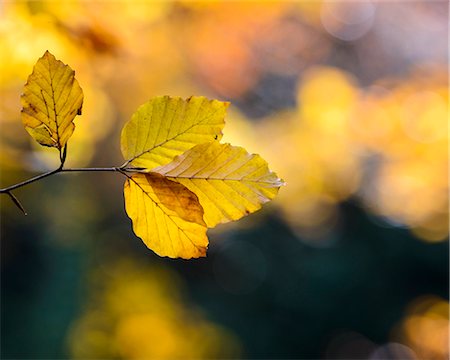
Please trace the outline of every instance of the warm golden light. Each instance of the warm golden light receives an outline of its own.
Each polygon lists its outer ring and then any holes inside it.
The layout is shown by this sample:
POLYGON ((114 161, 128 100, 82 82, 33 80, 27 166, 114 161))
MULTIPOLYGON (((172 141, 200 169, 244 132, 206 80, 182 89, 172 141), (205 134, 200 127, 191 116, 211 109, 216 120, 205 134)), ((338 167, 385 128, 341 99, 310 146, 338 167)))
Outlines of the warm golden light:
POLYGON ((449 303, 439 298, 432 296, 422 297, 417 299, 408 307, 406 315, 397 329, 394 336, 399 337, 402 341, 413 349, 420 359, 447 359, 449 356, 449 303))
POLYGON ((166 270, 145 266, 127 261, 111 264, 111 272, 107 274, 100 272, 91 275, 95 280, 92 284, 91 293, 83 314, 73 325, 69 339, 69 344, 73 358, 107 358, 120 357, 126 359, 135 359, 212 358, 218 356, 236 357, 239 353, 239 344, 230 332, 208 320, 198 311, 187 304, 181 292, 183 285, 176 275, 166 270))

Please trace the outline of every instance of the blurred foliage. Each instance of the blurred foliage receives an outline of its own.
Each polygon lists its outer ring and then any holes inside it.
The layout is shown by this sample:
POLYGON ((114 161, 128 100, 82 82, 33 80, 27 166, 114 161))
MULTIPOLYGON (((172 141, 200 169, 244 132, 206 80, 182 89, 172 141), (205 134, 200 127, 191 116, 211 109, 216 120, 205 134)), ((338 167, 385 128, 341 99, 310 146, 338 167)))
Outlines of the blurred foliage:
POLYGON ((47 49, 72 66, 85 93, 85 104, 69 147, 68 166, 118 166, 120 129, 137 106, 155 95, 202 95, 232 102, 224 141, 242 144, 250 151, 261 154, 287 182, 276 202, 246 221, 221 227, 211 235, 211 256, 193 264, 156 259, 135 239, 130 239, 129 226, 120 207, 122 180, 107 174, 64 175, 17 192, 31 215, 24 220, 7 199, 1 198, 2 230, 2 355, 9 358, 38 358, 84 356, 95 347, 75 346, 77 341, 108 337, 108 349, 97 356, 143 357, 128 350, 141 344, 142 336, 161 337, 153 357, 170 356, 172 349, 184 349, 185 357, 388 358, 446 358, 448 313, 444 309, 448 304, 448 2, 377 2, 368 0, 355 2, 280 2, 160 1, 156 2, 14 1, 1 3, 0 48, 6 59, 0 63, 0 166, 3 187, 55 166, 56 151, 38 149, 26 136, 20 120, 20 93, 34 62, 47 49), (109 296, 124 297, 117 286, 126 287, 135 278, 144 294, 129 300, 142 306, 145 316, 138 318, 105 302, 109 296), (177 331, 179 325, 194 339, 213 329, 206 348, 192 348, 177 331), (95 275, 107 263, 111 268, 125 266, 122 281, 117 273, 111 278, 95 275), (157 315, 148 308, 152 298, 163 299, 170 310, 157 315), (145 279, 130 265, 143 260, 145 279), (102 289, 80 286, 92 276, 102 289), (173 277, 173 287, 157 280, 158 276, 173 277), (70 328, 70 354, 64 346, 70 328), (188 298, 201 315, 184 303, 188 298), (181 320, 174 321, 171 314, 180 313, 181 320), (112 326, 101 328, 106 318, 112 326))
POLYGON ((407 344, 415 353, 419 359, 448 359, 450 355, 449 350, 449 331, 450 327, 449 318, 449 305, 447 301, 435 296, 426 296, 414 300, 407 308, 407 313, 395 333, 399 337, 401 342, 407 344))
POLYGON ((280 194, 279 202, 292 226, 302 234, 320 235, 324 224, 327 232, 336 220, 336 204, 354 195, 359 195, 369 211, 410 227, 417 236, 428 241, 446 241, 448 230, 448 183, 447 144, 446 123, 448 91, 446 85, 446 73, 441 69, 423 69, 412 74, 407 84, 396 79, 382 80, 365 89, 358 89, 354 77, 343 71, 327 67, 315 67, 304 72, 298 93, 298 109, 271 116, 250 125, 244 120, 232 122, 230 126, 241 143, 262 153, 277 171, 285 176, 288 185, 280 194))
POLYGON ((157 359, 189 358, 215 358, 220 357, 233 358, 239 356, 239 347, 235 338, 225 330, 205 319, 201 312, 183 299, 182 292, 183 285, 175 274, 166 269, 146 266, 135 262, 125 261, 126 262, 108 264, 112 271, 98 271, 90 276, 91 287, 89 305, 83 314, 74 325, 69 336, 69 341, 73 356, 80 359, 93 358, 157 359))

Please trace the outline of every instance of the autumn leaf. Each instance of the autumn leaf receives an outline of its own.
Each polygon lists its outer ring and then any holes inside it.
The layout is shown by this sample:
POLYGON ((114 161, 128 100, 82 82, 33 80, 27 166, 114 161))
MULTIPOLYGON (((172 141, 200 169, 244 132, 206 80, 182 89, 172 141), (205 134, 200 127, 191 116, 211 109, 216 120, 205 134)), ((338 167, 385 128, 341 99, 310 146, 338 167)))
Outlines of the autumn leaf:
POLYGON ((61 151, 74 131, 75 126, 73 122, 76 115, 80 115, 83 102, 83 92, 74 76, 75 72, 71 68, 55 58, 50 52, 46 51, 44 55, 38 60, 34 67, 33 71, 24 87, 24 92, 21 97, 22 107, 22 120, 26 130, 34 139, 42 145, 57 148, 61 151))
POLYGON ((178 156, 171 163, 153 170, 165 176, 169 179, 180 183, 197 195, 204 211, 204 219, 208 227, 213 227, 220 223, 236 220, 260 209, 262 205, 275 197, 279 189, 284 183, 277 175, 269 170, 267 162, 256 154, 250 154, 243 148, 213 141, 208 143, 198 145, 178 156))
POLYGON ((137 173, 127 179, 124 188, 125 206, 127 214, 131 218, 135 234, 141 238, 148 247, 160 256, 166 256, 174 258, 179 257, 187 259, 205 256, 208 244, 206 233, 207 228, 203 218, 203 210, 196 195, 180 184, 170 180, 159 174, 153 173, 143 174, 137 173))
POLYGON ((268 168, 268 163, 258 155, 250 154, 243 148, 220 143, 225 113, 228 103, 207 99, 203 97, 192 97, 186 100, 176 97, 155 97, 140 107, 123 129, 121 141, 123 155, 127 161, 123 167, 130 171, 139 171, 125 182, 125 199, 127 215, 132 219, 135 234, 141 238, 147 246, 161 256, 189 258, 205 256, 208 243, 206 232, 207 227, 212 228, 218 224, 238 219, 256 211, 265 203, 274 198, 283 182, 268 168))
POLYGON ((215 140, 220 140, 222 136, 222 130, 224 126, 224 117, 228 103, 215 100, 209 100, 204 97, 194 96, 185 100, 179 97, 162 96, 153 98, 141 106, 137 110, 123 128, 121 139, 121 147, 123 156, 132 167, 151 169, 171 162, 174 157, 183 153, 196 145, 215 140))

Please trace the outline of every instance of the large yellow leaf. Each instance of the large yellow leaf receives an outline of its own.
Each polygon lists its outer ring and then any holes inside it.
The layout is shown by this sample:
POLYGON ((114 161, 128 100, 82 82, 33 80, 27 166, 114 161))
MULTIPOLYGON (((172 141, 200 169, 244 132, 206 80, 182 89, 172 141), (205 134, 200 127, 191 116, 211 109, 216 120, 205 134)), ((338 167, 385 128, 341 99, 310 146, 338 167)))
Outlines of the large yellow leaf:
POLYGON ((156 168, 153 170, 185 186, 197 195, 204 210, 204 219, 208 227, 213 227, 218 224, 238 219, 261 208, 262 204, 274 198, 283 182, 277 175, 269 170, 267 162, 258 155, 249 153, 243 148, 213 141, 208 143, 198 145, 178 156, 170 164, 156 168))
POLYGON ((121 147, 123 156, 131 166, 149 169, 169 163, 174 157, 183 153, 196 145, 211 141, 215 139, 221 139, 226 109, 230 103, 194 96, 185 100, 179 97, 162 96, 156 97, 139 107, 124 127, 121 136, 121 147))
POLYGON ((126 181, 124 191, 126 212, 133 222, 133 229, 136 235, 140 237, 149 248, 159 255, 174 258, 179 257, 187 259, 205 256, 208 244, 206 233, 207 228, 203 218, 203 210, 196 195, 180 184, 170 180, 159 174, 153 173, 143 174, 137 173, 126 181))
POLYGON ((55 147, 61 150, 73 132, 75 127, 73 121, 76 115, 80 115, 83 101, 83 92, 74 76, 75 72, 67 65, 56 59, 53 55, 46 51, 44 55, 38 60, 34 67, 33 71, 24 87, 24 92, 21 98, 22 106, 22 120, 25 128, 36 141, 45 146, 55 147))

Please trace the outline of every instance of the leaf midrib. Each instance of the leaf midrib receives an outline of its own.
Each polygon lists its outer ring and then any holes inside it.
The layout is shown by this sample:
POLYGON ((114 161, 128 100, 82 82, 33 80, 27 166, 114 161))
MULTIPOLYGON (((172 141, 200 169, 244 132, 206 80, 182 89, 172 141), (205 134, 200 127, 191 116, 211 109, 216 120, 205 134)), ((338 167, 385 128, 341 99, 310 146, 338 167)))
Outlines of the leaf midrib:
MULTIPOLYGON (((222 109, 218 108, 209 116, 203 118, 198 122, 192 125, 186 129, 182 132, 177 134, 171 138, 167 139, 159 144, 155 145, 151 148, 144 151, 128 160, 127 159, 128 164, 132 162, 143 155, 152 151, 157 148, 162 146, 168 142, 172 141, 178 137, 183 135, 193 128, 200 125, 205 121, 211 118, 218 112, 222 109)), ((182 142, 184 141, 179 141, 182 142)))
MULTIPOLYGON (((198 246, 188 235, 184 230, 177 225, 177 223, 171 218, 175 216, 173 215, 169 215, 159 203, 154 200, 151 196, 136 180, 131 177, 128 177, 129 180, 133 181, 150 200, 169 218, 179 231, 181 231, 192 244, 193 246, 201 252, 205 249, 203 248, 198 246)), ((180 216, 177 213, 177 217, 178 217, 184 221, 200 225, 201 224, 184 219, 180 216)), ((151 186, 150 183, 149 186, 151 186)))
POLYGON ((228 181, 249 182, 265 184, 274 184, 274 182, 272 181, 264 181, 257 179, 245 179, 245 177, 239 178, 225 178, 207 177, 177 176, 172 176, 166 175, 168 179, 172 179, 175 180, 180 179, 197 180, 201 180, 228 181))

